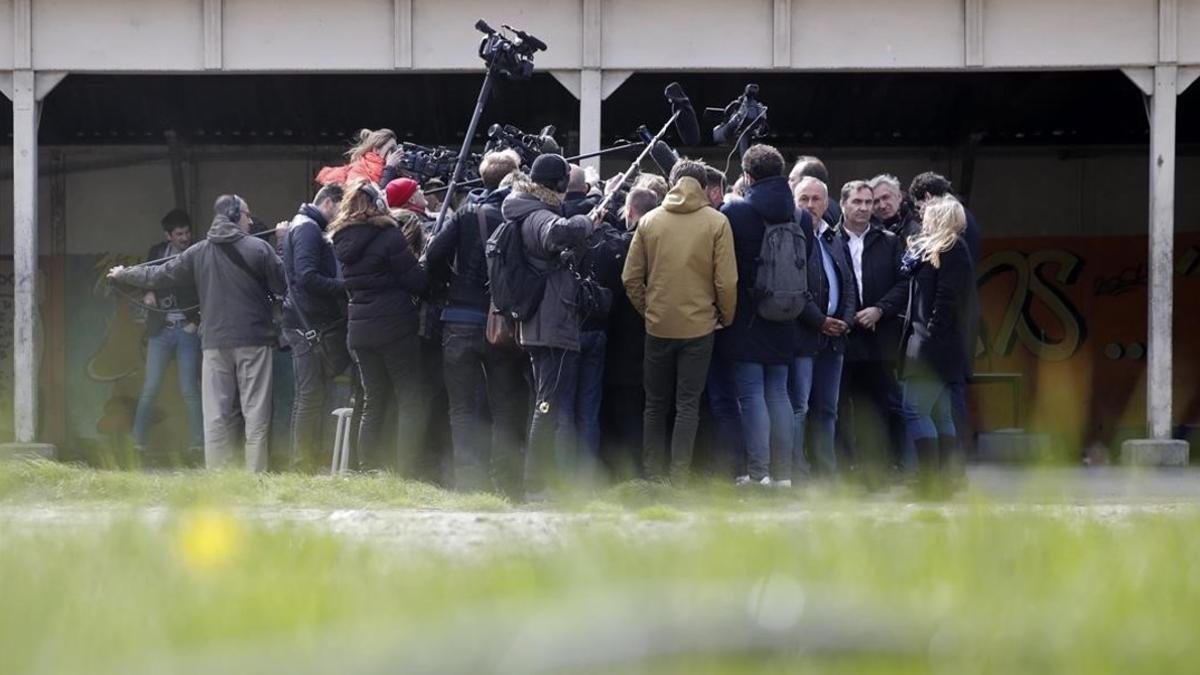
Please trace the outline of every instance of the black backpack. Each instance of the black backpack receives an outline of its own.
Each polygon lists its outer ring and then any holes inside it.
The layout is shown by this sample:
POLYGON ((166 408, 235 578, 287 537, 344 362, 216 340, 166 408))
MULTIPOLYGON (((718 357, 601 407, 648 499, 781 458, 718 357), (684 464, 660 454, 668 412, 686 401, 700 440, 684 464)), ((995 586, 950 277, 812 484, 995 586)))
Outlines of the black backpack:
POLYGON ((502 315, 518 321, 528 320, 536 313, 542 299, 547 281, 547 273, 534 267, 526 254, 522 234, 522 222, 506 220, 491 235, 486 244, 487 271, 492 303, 502 315))
POLYGON ((792 321, 799 317, 808 300, 806 240, 799 224, 793 220, 785 223, 766 224, 759 256, 755 287, 758 315, 765 320, 780 322, 792 321))

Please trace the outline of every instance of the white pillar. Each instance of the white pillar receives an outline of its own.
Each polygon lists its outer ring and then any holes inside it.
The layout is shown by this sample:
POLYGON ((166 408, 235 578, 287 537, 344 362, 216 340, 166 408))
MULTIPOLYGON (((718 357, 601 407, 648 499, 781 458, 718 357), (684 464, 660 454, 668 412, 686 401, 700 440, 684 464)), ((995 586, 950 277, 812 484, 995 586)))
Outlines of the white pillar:
MULTIPOLYGON (((579 102, 580 106, 579 137, 579 153, 584 154, 599 151, 601 147, 601 107, 603 98, 602 75, 599 69, 585 69, 580 71, 579 102)), ((580 160, 579 165, 584 167, 593 166, 598 170, 600 166, 600 157, 580 160)))
POLYGON ((38 376, 36 359, 34 329, 37 307, 38 235, 37 204, 38 147, 37 136, 40 103, 37 99, 35 73, 29 69, 13 72, 12 90, 13 112, 14 296, 14 409, 15 439, 17 443, 33 443, 36 437, 38 376))
POLYGON ((1150 176, 1148 363, 1147 409, 1149 437, 1155 441, 1171 438, 1172 402, 1172 339, 1175 184, 1176 108, 1177 99, 1176 88, 1177 66, 1161 65, 1154 68, 1154 93, 1151 99, 1150 176))

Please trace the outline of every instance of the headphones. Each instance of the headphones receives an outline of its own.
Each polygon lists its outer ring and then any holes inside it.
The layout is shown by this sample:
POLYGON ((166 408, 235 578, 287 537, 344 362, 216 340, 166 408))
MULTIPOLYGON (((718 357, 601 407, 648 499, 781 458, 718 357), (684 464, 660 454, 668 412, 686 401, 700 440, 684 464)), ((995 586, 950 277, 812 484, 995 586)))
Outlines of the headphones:
POLYGON ((386 199, 382 192, 373 184, 369 182, 363 182, 359 188, 359 191, 367 195, 372 201, 376 209, 384 213, 389 213, 389 208, 386 199))
POLYGON ((237 223, 240 219, 242 214, 241 205, 243 200, 238 194, 233 194, 234 200, 232 205, 224 215, 232 222, 237 223))

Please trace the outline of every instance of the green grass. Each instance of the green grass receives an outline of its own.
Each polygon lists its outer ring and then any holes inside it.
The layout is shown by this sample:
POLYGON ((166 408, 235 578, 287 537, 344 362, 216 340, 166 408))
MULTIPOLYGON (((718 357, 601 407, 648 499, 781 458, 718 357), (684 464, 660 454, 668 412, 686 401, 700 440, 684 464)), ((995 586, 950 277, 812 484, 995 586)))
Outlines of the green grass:
MULTIPOLYGON (((887 519, 842 509, 809 509, 802 519, 756 521, 744 510, 689 509, 703 498, 647 484, 621 485, 580 507, 609 526, 569 525, 558 543, 534 545, 518 537, 501 539, 466 553, 451 553, 436 542, 371 542, 334 535, 318 526, 252 517, 256 506, 479 509, 476 499, 386 477, 364 476, 342 479, 195 473, 150 475, 110 473, 40 463, 0 465, 0 673, 144 673, 561 672, 580 665, 578 672, 781 673, 1193 673, 1200 660, 1200 515, 1192 508, 1103 518, 965 504, 950 508, 899 508, 887 519), (100 507, 107 517, 47 523, 17 516, 56 504, 100 507), (142 506, 161 506, 162 518, 144 518, 142 506)), ((787 505, 771 493, 754 504, 787 505)), ((489 496, 492 509, 512 508, 489 496)))

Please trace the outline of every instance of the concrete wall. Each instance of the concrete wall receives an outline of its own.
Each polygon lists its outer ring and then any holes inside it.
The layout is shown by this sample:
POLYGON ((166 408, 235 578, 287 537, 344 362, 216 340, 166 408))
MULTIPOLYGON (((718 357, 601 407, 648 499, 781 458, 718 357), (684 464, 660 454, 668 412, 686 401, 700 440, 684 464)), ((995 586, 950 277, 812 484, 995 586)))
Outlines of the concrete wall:
MULTIPOLYGON (((676 0, 657 2, 634 0, 508 0, 504 2, 423 0, 344 0, 334 3, 305 0, 284 3, 260 0, 0 0, 0 35, 14 35, 14 2, 32 2, 32 60, 34 68, 102 72, 205 70, 252 71, 442 70, 475 69, 479 64, 470 46, 479 40, 471 27, 476 17, 526 28, 552 47, 539 60, 543 68, 672 69, 867 68, 961 68, 1088 67, 1144 65, 1175 58, 1165 43, 1175 40, 1180 64, 1200 63, 1200 0, 1178 0, 1165 5, 1164 16, 1173 16, 1161 38, 1159 0, 842 0, 835 2, 813 0, 676 0)), ((0 48, 0 70, 12 67, 13 50, 0 48)))

